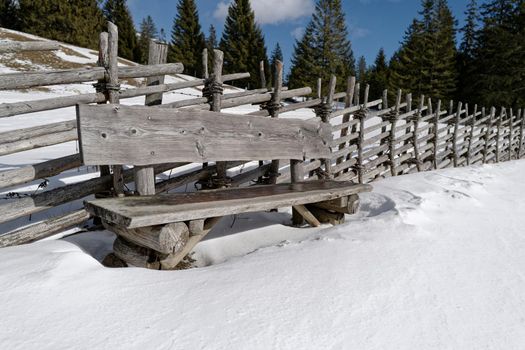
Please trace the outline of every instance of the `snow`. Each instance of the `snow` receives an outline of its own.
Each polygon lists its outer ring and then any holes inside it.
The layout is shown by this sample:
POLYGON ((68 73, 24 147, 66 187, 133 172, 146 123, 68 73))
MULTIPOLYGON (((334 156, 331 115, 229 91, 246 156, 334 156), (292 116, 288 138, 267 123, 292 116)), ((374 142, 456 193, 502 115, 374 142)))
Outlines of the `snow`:
MULTIPOLYGON (((522 349, 525 342, 525 224, 524 180, 525 160, 497 164, 428 172, 375 181, 373 193, 363 194, 359 214, 347 217, 347 223, 336 227, 294 228, 290 226, 291 212, 245 214, 224 218, 193 252, 196 268, 182 271, 155 271, 135 268, 107 269, 99 263, 110 252, 114 235, 105 231, 81 233, 71 230, 40 242, 0 250, 0 349, 304 349, 522 349)), ((76 141, 1 157, 0 170, 32 164, 78 152, 76 141)), ((74 108, 56 110, 0 119, 0 132, 75 119, 74 108)), ((0 102, 12 102, 94 92, 90 83, 51 87, 46 91, 0 91, 0 102)), ((80 208, 81 200, 39 213, 0 225, 0 234, 54 215, 80 208)), ((50 178, 47 189, 85 180, 98 175, 92 168, 80 167, 50 178)), ((93 51, 66 45, 87 58, 58 53, 61 59, 79 63, 94 63, 97 58, 93 51)), ((164 94, 166 103, 202 95, 198 87, 164 94)), ((34 193, 41 181, 36 181, 4 192, 34 193)), ((299 110, 283 116, 307 119, 313 116, 311 110, 299 110)), ((243 106, 225 110, 234 113, 246 113, 257 110, 258 106, 243 106)), ((144 97, 121 101, 126 104, 144 105, 144 97)), ((167 83, 192 79, 188 76, 167 77, 167 83)), ((177 171, 190 171, 192 167, 188 166, 177 171)), ((0 66, 0 73, 9 70, 0 66)))
POLYGON ((24 246, 2 249, 0 263, 0 305, 3 312, 0 321, 0 347, 14 349, 116 348, 121 349, 157 348, 250 349, 521 349, 525 341, 525 266, 524 203, 525 184, 522 180, 525 161, 512 162, 415 174, 376 181, 373 193, 362 195, 360 214, 347 217, 347 224, 335 227, 327 226, 317 229, 299 229, 286 226, 291 218, 289 212, 248 214, 225 219, 206 241, 199 245, 194 256, 201 267, 183 271, 154 271, 135 268, 108 269, 98 263, 110 247, 112 235, 104 231, 71 236, 62 240, 49 240, 24 246))

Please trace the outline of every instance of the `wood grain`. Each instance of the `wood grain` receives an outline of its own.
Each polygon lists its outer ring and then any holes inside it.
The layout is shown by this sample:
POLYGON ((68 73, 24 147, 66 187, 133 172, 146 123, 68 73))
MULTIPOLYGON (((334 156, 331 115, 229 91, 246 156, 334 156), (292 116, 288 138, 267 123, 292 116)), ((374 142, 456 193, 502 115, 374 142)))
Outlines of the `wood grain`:
POLYGON ((366 191, 371 191, 371 186, 346 182, 328 181, 316 181, 293 184, 268 185, 191 193, 182 193, 152 196, 100 199, 85 202, 86 208, 90 213, 103 219, 121 226, 132 228, 148 226, 242 213, 268 210, 281 207, 292 206, 325 201, 366 191))
POLYGON ((90 106, 81 104, 77 109, 80 142, 84 165, 107 164, 122 164, 145 165, 184 161, 195 162, 272 159, 295 159, 329 157, 331 152, 327 145, 332 137, 330 127, 318 121, 305 121, 293 119, 270 119, 195 110, 171 110, 109 105, 90 106))

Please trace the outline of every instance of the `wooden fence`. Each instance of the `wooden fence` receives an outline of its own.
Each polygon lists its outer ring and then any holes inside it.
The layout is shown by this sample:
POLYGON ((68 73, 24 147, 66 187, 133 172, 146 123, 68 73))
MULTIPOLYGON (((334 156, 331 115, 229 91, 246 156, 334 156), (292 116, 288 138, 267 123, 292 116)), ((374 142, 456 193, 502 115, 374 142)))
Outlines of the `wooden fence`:
MULTIPOLYGON (((50 236, 70 227, 84 223, 90 217, 78 201, 92 195, 123 195, 130 192, 124 185, 135 180, 135 191, 140 194, 161 193, 197 182, 209 187, 236 186, 251 183, 277 183, 322 178, 332 178, 366 183, 380 178, 436 169, 497 162, 522 158, 525 118, 521 110, 486 108, 450 102, 447 109, 441 103, 422 96, 415 98, 398 90, 395 103, 389 107, 386 90, 381 100, 368 101, 369 86, 361 87, 354 78, 348 79, 346 92, 335 92, 336 78, 330 79, 328 96, 291 103, 282 103, 287 99, 310 95, 313 91, 308 87, 290 90, 282 85, 282 63, 278 62, 275 69, 273 88, 268 88, 262 71, 260 89, 223 94, 223 82, 249 77, 248 73, 222 75, 222 51, 215 51, 212 72, 208 72, 207 51, 203 54, 204 79, 165 84, 163 76, 183 72, 182 64, 166 64, 166 45, 153 42, 150 46, 149 66, 117 67, 117 28, 110 23, 109 32, 100 34, 99 67, 61 71, 0 74, 0 90, 26 89, 31 87, 97 81, 95 93, 31 101, 0 104, 0 118, 11 118, 24 114, 45 111, 91 103, 118 103, 120 99, 146 95, 146 104, 152 108, 195 108, 215 111, 248 104, 258 104, 260 109, 248 115, 277 118, 304 108, 313 108, 317 117, 330 124, 333 130, 332 155, 329 159, 310 160, 290 165, 274 160, 260 160, 257 165, 228 177, 227 170, 246 166, 248 162, 221 162, 206 164, 185 172, 177 171, 186 164, 162 164, 152 167, 129 169, 100 165, 100 176, 86 180, 12 198, 0 204, 0 225, 71 202, 79 204, 65 213, 15 230, 0 236, 0 247, 25 243, 50 236), (204 85, 202 97, 162 104, 163 92, 204 85), (120 78, 147 77, 147 86, 124 90, 117 84, 120 78), (146 179, 175 168, 178 175, 157 180, 154 188, 146 188, 146 179)), ((66 121, 8 132, 0 133, 0 156, 8 155, 77 140, 76 122, 66 121)), ((63 157, 0 172, 0 188, 7 192, 23 184, 37 182, 81 166, 79 154, 72 154, 63 157)), ((0 46, 0 52, 39 49, 54 50, 57 44, 41 44, 0 46)))

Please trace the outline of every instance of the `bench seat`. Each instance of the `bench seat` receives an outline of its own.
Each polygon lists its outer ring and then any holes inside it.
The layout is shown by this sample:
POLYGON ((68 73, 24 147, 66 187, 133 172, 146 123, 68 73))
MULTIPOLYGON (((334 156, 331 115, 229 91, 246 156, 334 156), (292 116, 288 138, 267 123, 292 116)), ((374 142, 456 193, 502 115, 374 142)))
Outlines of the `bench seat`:
POLYGON ((166 224, 243 213, 269 210, 277 208, 322 202, 372 190, 370 185, 328 180, 317 181, 289 184, 267 185, 185 193, 165 194, 150 196, 139 196, 119 198, 95 199, 85 203, 86 209, 92 214, 99 217, 108 222, 127 228, 135 228, 166 224))

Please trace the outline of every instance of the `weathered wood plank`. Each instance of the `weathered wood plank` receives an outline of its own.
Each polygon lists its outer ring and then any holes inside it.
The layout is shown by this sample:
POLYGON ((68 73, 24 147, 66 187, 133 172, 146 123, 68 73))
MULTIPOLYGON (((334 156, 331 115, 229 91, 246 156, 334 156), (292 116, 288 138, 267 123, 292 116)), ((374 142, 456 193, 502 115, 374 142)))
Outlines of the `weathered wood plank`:
MULTIPOLYGON (((8 117, 22 114, 31 113, 68 107, 74 106, 78 104, 101 103, 106 101, 106 97, 104 93, 90 93, 70 96, 56 97, 38 100, 0 104, 0 118, 8 117)), ((161 93, 191 87, 203 86, 204 82, 203 78, 195 80, 137 88, 121 90, 119 92, 120 99, 124 99, 156 93, 161 93)), ((249 77, 249 73, 239 73, 222 76, 224 81, 229 81, 243 79, 249 77)), ((196 103, 201 103, 204 101, 200 101, 196 103)))
POLYGON ((242 213, 268 210, 281 207, 320 202, 371 190, 371 186, 362 184, 357 185, 352 183, 332 181, 317 181, 293 184, 268 185, 212 191, 202 191, 194 193, 180 193, 164 195, 100 199, 86 202, 86 209, 91 213, 117 225, 131 228, 148 226, 242 213))
POLYGON ((59 43, 52 41, 28 41, 24 42, 12 41, 0 41, 0 53, 20 52, 25 51, 52 51, 60 49, 59 43))
POLYGON ((303 205, 297 205, 293 206, 294 211, 295 210, 300 214, 309 225, 313 227, 317 227, 321 226, 321 224, 317 218, 303 205))
POLYGON ((10 232, 0 236, 0 248, 29 243, 49 237, 62 231, 83 223, 90 218, 90 214, 83 209, 77 211, 56 217, 25 227, 10 232))
POLYGON ((148 227, 144 227, 132 229, 125 228, 109 223, 104 223, 105 228, 113 232, 131 242, 141 246, 149 248, 164 254, 173 254, 181 251, 188 241, 189 237, 189 230, 186 224, 182 222, 173 223, 148 227))
MULTIPOLYGON (((153 167, 141 167, 137 166, 135 169, 135 186, 136 192, 140 195, 151 195, 155 194, 155 176, 153 167)), ((149 47, 149 53, 148 62, 150 65, 167 63, 168 46, 166 44, 158 43, 154 40, 150 40, 149 47)), ((160 93, 148 94, 145 98, 145 106, 153 106, 162 104, 163 94, 162 92, 160 93)), ((153 86, 163 84, 165 79, 164 75, 155 77, 149 77, 146 82, 148 86, 153 86)))
POLYGON ((237 160, 280 159, 296 159, 330 157, 330 151, 327 145, 331 141, 332 134, 329 126, 314 120, 307 121, 292 119, 270 119, 195 110, 172 110, 107 105, 92 106, 81 105, 76 108, 80 127, 79 131, 83 160, 86 165, 107 164, 125 164, 144 165, 183 161, 198 162, 237 160))
MULTIPOLYGON (((16 153, 33 149, 54 145, 66 142, 77 140, 77 133, 74 127, 73 127, 68 130, 49 133, 46 133, 29 138, 24 138, 25 136, 16 141, 8 142, 0 144, 0 156, 16 153)), ((16 132, 12 132, 19 135, 20 131, 16 132)))
MULTIPOLYGON (((27 197, 18 198, 11 201, 5 201, 0 204, 0 223, 6 222, 20 217, 49 209, 65 203, 80 199, 89 195, 105 191, 109 189, 113 178, 109 175, 108 175, 68 185, 37 193, 27 197)), ((178 164, 163 164, 155 167, 155 172, 163 172, 180 165, 178 164)), ((123 172, 124 183, 132 180, 133 170, 127 170, 123 172)))
POLYGON ((80 154, 74 154, 44 162, 14 169, 6 170, 0 172, 0 188, 3 188, 25 183, 38 179, 42 179, 59 174, 61 172, 81 166, 80 154))
MULTIPOLYGON (((0 90, 29 88, 37 86, 44 86, 62 84, 66 84, 96 81, 104 78, 107 69, 101 67, 88 68, 50 71, 44 72, 34 72, 12 73, 0 74, 0 90)), ((180 63, 171 63, 162 65, 146 66, 118 67, 118 76, 121 78, 138 78, 143 77, 182 73, 184 66, 180 63)))

